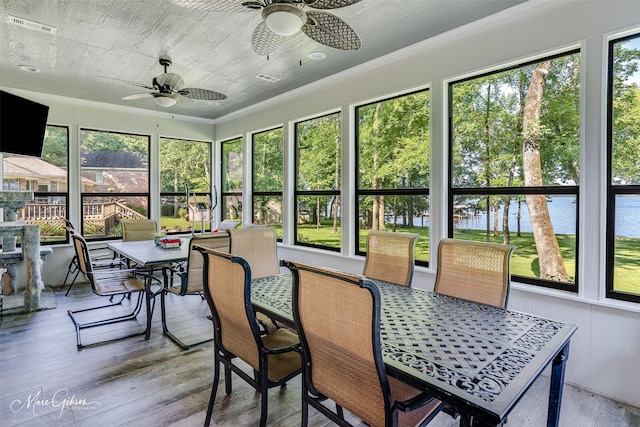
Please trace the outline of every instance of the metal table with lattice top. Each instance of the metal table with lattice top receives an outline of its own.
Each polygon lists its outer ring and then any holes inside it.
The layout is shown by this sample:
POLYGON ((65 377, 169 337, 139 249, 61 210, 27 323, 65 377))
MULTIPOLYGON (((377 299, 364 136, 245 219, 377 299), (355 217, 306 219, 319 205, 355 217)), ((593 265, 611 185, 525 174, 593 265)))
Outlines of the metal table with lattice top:
MULTIPOLYGON (((396 376, 419 388, 429 391, 458 410, 462 415, 461 425, 501 425, 520 398, 547 366, 552 365, 547 426, 558 426, 565 366, 568 355, 570 339, 576 329, 575 325, 567 324, 512 310, 506 310, 441 295, 433 292, 376 281, 381 297, 381 342, 383 358, 389 374, 396 376)), ((291 275, 284 274, 252 281, 252 302, 255 308, 278 320, 293 325, 291 275)))

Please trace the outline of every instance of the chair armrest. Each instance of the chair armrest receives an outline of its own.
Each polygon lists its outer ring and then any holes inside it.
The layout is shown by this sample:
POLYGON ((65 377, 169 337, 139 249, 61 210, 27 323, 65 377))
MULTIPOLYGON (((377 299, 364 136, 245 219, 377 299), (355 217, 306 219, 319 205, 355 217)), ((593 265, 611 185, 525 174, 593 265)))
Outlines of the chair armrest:
POLYGON ((94 270, 90 273, 94 276, 101 277, 119 277, 126 276, 135 277, 138 272, 134 269, 120 269, 115 268, 111 269, 106 269, 94 270))
POLYGON ((428 393, 420 393, 420 394, 412 398, 405 401, 396 401, 395 406, 400 410, 404 412, 409 412, 419 408, 428 404, 436 398, 434 396, 428 393))
POLYGON ((297 343, 292 345, 284 347, 274 348, 269 349, 265 348, 263 348, 263 352, 264 351, 268 354, 280 354, 289 352, 294 351, 301 353, 302 351, 302 347, 300 343, 297 343))

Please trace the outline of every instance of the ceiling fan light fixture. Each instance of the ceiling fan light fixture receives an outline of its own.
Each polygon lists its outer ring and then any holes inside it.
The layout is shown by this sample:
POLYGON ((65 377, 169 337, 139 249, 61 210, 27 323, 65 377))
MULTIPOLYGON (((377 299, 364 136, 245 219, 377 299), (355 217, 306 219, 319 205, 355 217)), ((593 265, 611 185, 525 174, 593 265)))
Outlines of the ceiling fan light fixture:
POLYGON ((161 93, 154 95, 154 99, 157 104, 162 107, 170 107, 175 105, 176 103, 176 96, 172 94, 161 93))
POLYGON ((262 16, 268 28, 276 34, 283 36, 289 36, 297 33, 306 22, 307 18, 306 13, 301 9, 291 4, 281 3, 277 3, 263 7, 262 16))

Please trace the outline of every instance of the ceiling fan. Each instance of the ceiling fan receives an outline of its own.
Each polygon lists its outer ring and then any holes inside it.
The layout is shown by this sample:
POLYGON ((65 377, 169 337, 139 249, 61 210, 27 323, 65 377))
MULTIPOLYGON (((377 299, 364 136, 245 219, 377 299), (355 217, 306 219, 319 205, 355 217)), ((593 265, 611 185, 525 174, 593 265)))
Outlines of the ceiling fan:
POLYGON ((185 108, 194 108, 195 104, 194 99, 201 100, 222 100, 228 97, 221 93, 205 89, 197 88, 183 88, 184 84, 183 78, 176 74, 167 72, 167 69, 172 63, 169 58, 159 58, 159 64, 164 67, 164 72, 153 79, 151 86, 145 84, 118 79, 107 77, 101 77, 107 79, 119 81, 128 84, 152 90, 152 92, 148 92, 129 95, 122 98, 124 100, 129 100, 145 98, 153 98, 158 105, 164 107, 170 107, 176 105, 185 108))
POLYGON ((172 0, 178 5, 202 10, 220 12, 249 12, 262 9, 262 21, 253 31, 251 42, 254 51, 260 55, 268 55, 280 46, 285 39, 301 30, 310 38, 329 47, 347 51, 356 50, 361 47, 361 42, 356 32, 344 21, 331 13, 319 11, 329 9, 335 9, 355 4, 361 0, 208 0, 172 0), (319 9, 319 10, 305 10, 306 8, 319 9))

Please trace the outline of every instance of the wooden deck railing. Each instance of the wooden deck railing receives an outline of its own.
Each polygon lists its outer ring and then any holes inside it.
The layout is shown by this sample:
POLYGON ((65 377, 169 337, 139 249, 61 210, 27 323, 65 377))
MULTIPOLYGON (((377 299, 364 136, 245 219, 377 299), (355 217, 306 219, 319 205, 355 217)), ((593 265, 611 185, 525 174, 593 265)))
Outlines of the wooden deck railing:
MULTIPOLYGON (((122 203, 117 201, 110 201, 108 202, 102 202, 86 204, 82 205, 83 223, 90 235, 109 235, 111 230, 118 225, 119 219, 133 219, 140 220, 148 218, 122 203)), ((59 218, 66 218, 66 206, 61 204, 31 203, 24 208, 18 211, 16 219, 19 221, 24 221, 28 224, 37 224, 41 225, 41 235, 43 236, 60 234, 58 228, 62 228, 63 223, 59 218)))

